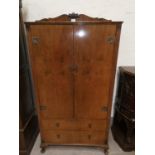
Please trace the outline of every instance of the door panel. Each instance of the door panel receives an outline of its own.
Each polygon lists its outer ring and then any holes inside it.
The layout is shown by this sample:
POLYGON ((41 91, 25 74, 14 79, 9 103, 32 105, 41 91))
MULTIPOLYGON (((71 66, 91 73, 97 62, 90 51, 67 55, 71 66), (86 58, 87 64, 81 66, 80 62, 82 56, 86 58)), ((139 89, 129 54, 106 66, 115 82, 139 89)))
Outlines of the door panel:
POLYGON ((113 57, 116 27, 115 25, 79 25, 74 27, 74 44, 75 58, 75 63, 78 67, 78 69, 75 73, 75 115, 77 118, 102 119, 107 117, 107 113, 109 101, 109 91, 111 78, 112 68, 113 57))
POLYGON ((73 29, 72 25, 31 25, 31 36, 30 38, 32 43, 30 53, 30 58, 32 58, 31 62, 33 70, 33 76, 35 76, 35 86, 37 90, 37 93, 39 97, 39 103, 41 112, 41 116, 45 118, 68 118, 72 117, 73 113, 73 94, 72 96, 73 90, 73 79, 69 68, 72 63, 73 45, 72 46, 73 40, 73 29))

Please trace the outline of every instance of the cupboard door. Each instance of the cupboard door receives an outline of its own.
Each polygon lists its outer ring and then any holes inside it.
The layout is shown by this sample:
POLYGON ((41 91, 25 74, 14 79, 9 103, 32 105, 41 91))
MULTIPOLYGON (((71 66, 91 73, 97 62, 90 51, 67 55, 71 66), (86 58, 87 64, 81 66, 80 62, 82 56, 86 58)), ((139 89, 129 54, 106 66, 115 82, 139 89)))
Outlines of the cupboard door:
POLYGON ((68 118, 72 117, 73 113, 73 97, 72 93, 73 85, 72 76, 69 68, 72 63, 73 45, 72 46, 73 40, 73 29, 72 25, 32 25, 29 30, 30 36, 29 34, 30 54, 30 58, 32 67, 32 71, 34 80, 34 83, 38 99, 38 104, 40 112, 42 118, 68 118))
POLYGON ((75 117, 80 118, 99 119, 103 119, 107 117, 108 108, 109 100, 110 95, 109 90, 111 86, 112 74, 112 69, 113 63, 115 58, 113 57, 114 51, 115 36, 116 30, 116 25, 104 25, 100 24, 98 25, 78 25, 74 27, 74 43, 75 59, 75 63, 77 66, 77 72, 75 72, 75 117))

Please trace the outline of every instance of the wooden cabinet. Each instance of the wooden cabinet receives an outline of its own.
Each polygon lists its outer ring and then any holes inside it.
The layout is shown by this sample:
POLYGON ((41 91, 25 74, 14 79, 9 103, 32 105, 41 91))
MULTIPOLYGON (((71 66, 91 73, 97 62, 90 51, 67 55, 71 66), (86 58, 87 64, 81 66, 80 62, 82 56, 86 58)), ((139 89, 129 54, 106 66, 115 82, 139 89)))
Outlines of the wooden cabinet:
POLYGON ((104 19, 92 18, 85 15, 71 14, 67 15, 63 15, 56 18, 44 19, 39 21, 26 23, 29 43, 29 59, 30 59, 37 103, 40 126, 42 143, 40 147, 44 148, 49 145, 59 144, 70 145, 80 145, 101 146, 107 149, 107 143, 112 98, 114 79, 117 59, 119 40, 122 22, 114 22, 104 19))
POLYGON ((135 148, 135 67, 131 66, 123 66, 119 68, 119 80, 118 87, 115 104, 115 113, 112 126, 112 131, 114 138, 116 141, 124 151, 133 151, 135 148))
POLYGON ((27 50, 25 38, 24 28, 24 24, 22 18, 22 14, 21 9, 20 7, 19 18, 19 155, 29 155, 30 153, 37 136, 39 132, 37 116, 35 110, 34 100, 32 90, 31 78, 29 69, 29 65, 27 57, 27 50))

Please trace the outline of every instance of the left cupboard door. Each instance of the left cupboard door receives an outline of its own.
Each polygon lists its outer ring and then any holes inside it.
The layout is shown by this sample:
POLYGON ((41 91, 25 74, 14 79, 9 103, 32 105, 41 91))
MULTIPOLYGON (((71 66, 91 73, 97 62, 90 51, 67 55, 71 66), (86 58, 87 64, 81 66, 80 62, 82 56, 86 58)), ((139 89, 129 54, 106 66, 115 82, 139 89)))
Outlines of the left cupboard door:
POLYGON ((67 118, 72 118, 73 114, 73 78, 72 74, 70 70, 70 66, 72 65, 73 47, 73 29, 72 25, 31 25, 28 31, 29 45, 29 55, 34 85, 36 97, 37 98, 38 110, 39 110, 41 119, 52 119, 59 118, 59 119, 63 118, 69 119, 67 118))

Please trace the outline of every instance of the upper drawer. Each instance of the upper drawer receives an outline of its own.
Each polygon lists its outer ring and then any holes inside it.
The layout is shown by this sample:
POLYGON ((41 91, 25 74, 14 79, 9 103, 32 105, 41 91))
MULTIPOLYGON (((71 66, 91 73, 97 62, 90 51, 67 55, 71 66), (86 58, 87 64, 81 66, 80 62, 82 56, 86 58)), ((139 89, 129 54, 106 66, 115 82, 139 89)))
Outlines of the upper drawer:
POLYGON ((41 120, 41 128, 44 130, 52 130, 50 129, 55 130, 75 130, 73 131, 78 130, 76 131, 82 130, 99 131, 105 131, 106 127, 106 120, 88 120, 84 119, 76 120, 70 120, 54 119, 50 119, 48 120, 41 120))

